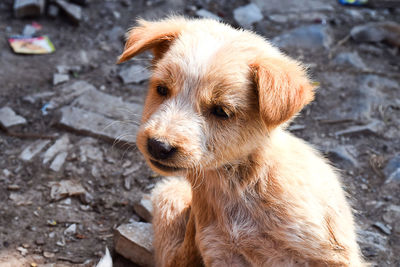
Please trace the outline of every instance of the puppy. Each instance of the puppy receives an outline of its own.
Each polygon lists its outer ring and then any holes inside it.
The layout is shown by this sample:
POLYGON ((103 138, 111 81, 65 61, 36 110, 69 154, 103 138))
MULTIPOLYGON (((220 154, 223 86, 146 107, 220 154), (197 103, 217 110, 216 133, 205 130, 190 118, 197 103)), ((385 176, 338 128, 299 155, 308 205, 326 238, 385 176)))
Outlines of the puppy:
POLYGON ((364 266, 356 240, 353 217, 337 174, 322 156, 309 145, 285 131, 285 124, 314 98, 313 86, 300 63, 284 55, 264 39, 248 31, 238 30, 212 20, 200 20, 173 17, 155 22, 139 20, 138 25, 130 30, 124 51, 118 62, 124 62, 148 49, 154 53, 153 72, 137 138, 137 144, 151 168, 165 176, 178 175, 186 178, 169 178, 157 184, 152 194, 154 210, 154 246, 157 266, 364 266))

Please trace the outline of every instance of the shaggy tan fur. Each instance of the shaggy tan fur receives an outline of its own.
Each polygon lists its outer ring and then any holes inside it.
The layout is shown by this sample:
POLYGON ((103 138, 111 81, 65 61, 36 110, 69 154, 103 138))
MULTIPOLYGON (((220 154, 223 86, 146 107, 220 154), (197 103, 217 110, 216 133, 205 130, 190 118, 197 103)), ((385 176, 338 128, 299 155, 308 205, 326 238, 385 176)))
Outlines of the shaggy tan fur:
POLYGON ((285 126, 289 120, 314 98, 313 87, 300 63, 284 55, 261 37, 248 31, 238 30, 212 20, 191 20, 178 17, 152 22, 142 20, 131 30, 120 63, 150 48, 154 52, 153 72, 143 114, 142 123, 137 138, 138 147, 154 170, 164 175, 180 175, 186 178, 169 178, 157 184, 152 194, 154 210, 155 254, 157 266, 364 266, 356 240, 353 217, 337 174, 324 158, 308 144, 285 131, 285 126), (151 140, 156 140, 156 145, 152 147, 151 140))

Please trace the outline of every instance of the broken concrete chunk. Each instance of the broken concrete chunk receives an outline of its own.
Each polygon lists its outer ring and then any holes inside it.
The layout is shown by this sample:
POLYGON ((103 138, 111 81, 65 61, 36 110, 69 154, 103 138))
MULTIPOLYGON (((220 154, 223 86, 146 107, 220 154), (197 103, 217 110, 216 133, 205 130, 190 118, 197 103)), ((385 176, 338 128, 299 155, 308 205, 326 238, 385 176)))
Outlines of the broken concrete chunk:
POLYGON ((137 214, 146 221, 150 223, 152 219, 153 209, 150 195, 147 194, 143 196, 139 203, 134 204, 134 209, 137 214))
POLYGON ((69 81, 69 75, 65 74, 59 74, 57 73, 53 75, 53 85, 56 85, 69 81))
POLYGON ((81 162, 85 162, 89 159, 98 162, 102 162, 103 160, 103 153, 98 146, 97 141, 97 140, 87 137, 89 138, 84 138, 78 143, 80 150, 80 160, 81 162))
POLYGON ((152 225, 149 223, 137 222, 133 222, 133 223, 122 225, 117 228, 114 235, 115 250, 120 254, 133 262, 142 266, 154 266, 153 255, 153 246, 152 248, 153 234, 152 225))
POLYGON ((53 161, 50 166, 50 169, 56 172, 60 171, 61 167, 64 165, 67 155, 68 157, 68 152, 62 152, 58 154, 57 155, 53 161))
POLYGON ((58 154, 67 151, 69 144, 69 139, 67 135, 64 135, 59 139, 44 153, 43 160, 43 164, 46 164, 51 160, 58 154))
POLYGON ((76 81, 74 82, 65 84, 60 90, 60 91, 57 97, 52 98, 49 103, 49 108, 57 108, 63 105, 68 104, 77 97, 90 90, 97 90, 94 86, 90 84, 85 81, 76 81))
POLYGON ((138 129, 136 125, 117 122, 102 115, 92 112, 84 110, 79 108, 73 107, 68 106, 61 109, 61 118, 59 122, 59 125, 73 130, 78 132, 96 137, 104 138, 106 140, 113 142, 134 143, 136 138, 136 133, 138 129))
POLYGON ((400 155, 398 155, 389 160, 389 161, 383 170, 384 176, 385 174, 386 179, 385 183, 396 182, 400 182, 400 155))
POLYGON ((97 113, 110 118, 121 120, 126 120, 139 117, 142 111, 142 105, 131 103, 123 102, 120 98, 107 94, 101 92, 97 90, 88 90, 81 95, 72 102, 72 105, 79 108, 97 113))
POLYGON ((13 10, 14 8, 14 13, 17 18, 29 17, 34 16, 39 16, 44 13, 45 5, 45 0, 15 0, 14 3, 13 10))
POLYGON ((254 23, 262 20, 263 18, 261 11, 256 4, 252 3, 250 3, 250 4, 236 8, 233 12, 234 13, 234 17, 236 21, 241 27, 246 28, 250 28, 252 25, 254 23))
POLYGON ((50 182, 49 185, 51 188, 50 195, 51 199, 55 200, 59 200, 65 197, 70 196, 78 196, 86 193, 86 191, 80 183, 76 181, 72 180, 61 180, 63 181, 55 182, 50 182))
POLYGON ((29 161, 39 153, 46 145, 50 143, 50 141, 48 140, 40 141, 40 140, 33 143, 24 149, 20 155, 20 159, 21 159, 24 161, 29 161))
POLYGON ((219 21, 223 20, 218 16, 211 12, 205 9, 200 9, 196 11, 196 15, 202 18, 213 19, 219 21))
POLYGON ((133 65, 128 67, 124 68, 119 72, 119 76, 122 80, 124 84, 137 83, 139 83, 143 81, 148 79, 150 77, 150 73, 148 69, 142 66, 138 65, 133 65))
POLYGON ((25 124, 27 122, 26 119, 21 116, 17 115, 10 107, 4 107, 0 109, 0 126, 4 127, 6 129, 10 128, 14 126, 21 125, 25 124))
POLYGON ((56 4, 64 11, 71 21, 73 23, 78 25, 82 18, 82 11, 81 7, 75 4, 67 2, 63 0, 56 0, 56 4))

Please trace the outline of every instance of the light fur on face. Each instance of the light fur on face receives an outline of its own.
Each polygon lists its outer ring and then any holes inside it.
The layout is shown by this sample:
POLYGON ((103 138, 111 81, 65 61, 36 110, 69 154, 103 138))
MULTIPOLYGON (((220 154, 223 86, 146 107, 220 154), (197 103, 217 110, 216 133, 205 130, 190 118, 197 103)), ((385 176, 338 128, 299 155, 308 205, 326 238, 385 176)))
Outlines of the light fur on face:
POLYGON ((356 240, 353 218, 337 175, 321 155, 304 142, 285 131, 283 126, 314 98, 314 90, 301 63, 287 57, 261 37, 247 31, 234 29, 224 24, 211 20, 191 20, 180 17, 173 17, 155 22, 139 20, 138 25, 129 32, 125 49, 118 62, 123 62, 146 50, 152 50, 154 55, 153 71, 142 117, 142 123, 137 138, 137 145, 152 169, 164 175, 182 175, 186 178, 171 178, 158 184, 153 192, 155 243, 155 258, 158 266, 364 266, 356 240))

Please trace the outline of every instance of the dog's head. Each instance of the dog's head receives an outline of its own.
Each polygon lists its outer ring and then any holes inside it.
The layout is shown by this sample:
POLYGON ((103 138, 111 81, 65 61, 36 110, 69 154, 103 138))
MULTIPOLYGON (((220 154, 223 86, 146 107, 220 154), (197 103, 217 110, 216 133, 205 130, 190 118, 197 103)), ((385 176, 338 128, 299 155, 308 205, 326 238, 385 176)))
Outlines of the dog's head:
POLYGON ((137 145, 153 169, 167 176, 177 171, 211 169, 236 162, 250 154, 267 138, 268 132, 291 118, 313 99, 313 89, 302 66, 297 62, 283 55, 262 38, 248 31, 236 30, 224 24, 211 20, 190 20, 178 17, 155 22, 140 20, 137 26, 130 31, 124 51, 118 62, 123 62, 146 50, 152 49, 154 56, 153 74, 150 81, 150 86, 142 117, 142 124, 137 137, 137 145))

